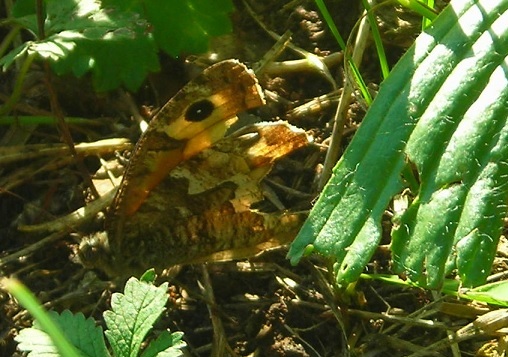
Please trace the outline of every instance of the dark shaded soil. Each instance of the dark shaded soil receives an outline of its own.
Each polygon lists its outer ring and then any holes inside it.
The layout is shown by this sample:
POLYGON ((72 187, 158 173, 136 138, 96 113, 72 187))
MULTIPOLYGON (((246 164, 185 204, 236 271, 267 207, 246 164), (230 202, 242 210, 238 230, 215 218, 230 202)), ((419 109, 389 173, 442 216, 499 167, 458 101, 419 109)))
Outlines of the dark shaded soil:
MULTIPOLYGON (((442 298, 437 304, 431 293, 420 289, 400 288, 377 282, 361 282, 345 291, 335 291, 326 270, 327 264, 315 256, 292 268, 285 257, 286 249, 281 248, 244 261, 206 264, 217 304, 209 305, 202 291, 203 271, 200 265, 185 266, 170 283, 168 309, 156 326, 155 333, 166 329, 184 331, 189 356, 209 356, 212 350, 213 327, 210 320, 210 313, 220 317, 230 346, 237 356, 401 356, 408 355, 447 336, 447 329, 410 322, 410 319, 441 322, 454 331, 472 321, 478 308, 450 298, 442 298), (460 306, 462 316, 450 313, 447 304, 460 306), (410 315, 425 308, 428 315, 410 315)), ((42 223, 67 214, 84 205, 89 196, 78 168, 69 164, 57 164, 55 169, 36 174, 32 171, 50 162, 50 157, 13 163, 0 168, 1 187, 0 192, 0 259, 45 238, 46 233, 26 233, 18 231, 18 225, 42 223), (19 178, 12 174, 26 169, 19 178)), ((102 222, 98 219, 86 225, 65 230, 60 237, 0 267, 2 276, 15 276, 28 286, 49 309, 80 311, 101 321, 102 312, 108 308, 113 289, 101 273, 87 271, 74 261, 80 235, 101 229, 102 222)), ((89 79, 57 78, 54 84, 66 115, 100 119, 97 126, 70 126, 75 143, 125 136, 135 142, 140 135, 132 118, 131 102, 147 117, 151 108, 159 107, 189 79, 193 69, 182 62, 161 56, 163 71, 153 75, 143 88, 128 101, 121 91, 98 96, 93 92, 89 79)), ((324 77, 311 71, 259 77, 262 86, 287 100, 269 101, 267 106, 252 113, 264 120, 285 119, 311 133, 317 144, 326 144, 330 135, 336 101, 299 116, 288 116, 288 111, 309 100, 329 93, 334 89, 324 77)), ((293 44, 320 57, 341 51, 312 1, 276 1, 259 3, 252 1, 252 10, 266 28, 280 35, 291 29, 293 44)), ((236 1, 237 11, 233 14, 234 34, 214 41, 212 50, 222 59, 237 58, 250 64, 260 60, 274 42, 255 20, 242 2, 236 1)), ((386 7, 379 21, 386 37, 386 48, 393 65, 412 42, 419 27, 415 16, 386 7)), ((30 318, 7 293, 0 291, 0 356, 16 355, 14 338, 20 329, 31 325, 30 318)), ((296 170, 295 188, 303 192, 305 199, 287 201, 294 205, 309 206, 316 193, 315 183, 325 154, 324 145, 314 147, 288 160, 289 164, 299 161, 306 163, 296 170)), ((41 68, 34 66, 18 112, 25 114, 50 109, 41 68)), ((360 2, 332 1, 328 5, 341 34, 350 34, 361 15, 360 2)), ((16 135, 27 135, 26 144, 59 143, 61 134, 53 127, 39 126, 30 133, 28 128, 16 129, 16 135)), ((361 67, 365 80, 375 89, 381 78, 374 49, 369 44, 361 67)), ((343 141, 346 146, 364 114, 362 101, 352 101, 343 141)), ((471 354, 498 343, 495 337, 478 337, 458 345, 464 354, 471 354)), ((371 272, 389 273, 389 254, 380 249, 367 269, 371 272)), ((0 100, 4 101, 11 93, 14 73, 5 73, 0 78, 0 100)), ((343 64, 341 60, 329 69, 340 87, 343 82, 343 64)), ((101 166, 96 156, 83 160, 88 170, 93 173, 101 166)), ((286 49, 277 61, 300 59, 294 52, 286 49)), ((0 132, 4 140, 15 131, 5 127, 0 132)), ((449 347, 438 351, 436 355, 453 355, 449 347)), ((506 260, 500 260, 499 270, 506 270, 506 260)), ((114 152, 103 156, 114 161, 114 152)), ((208 62, 204 55, 198 62, 208 62)))

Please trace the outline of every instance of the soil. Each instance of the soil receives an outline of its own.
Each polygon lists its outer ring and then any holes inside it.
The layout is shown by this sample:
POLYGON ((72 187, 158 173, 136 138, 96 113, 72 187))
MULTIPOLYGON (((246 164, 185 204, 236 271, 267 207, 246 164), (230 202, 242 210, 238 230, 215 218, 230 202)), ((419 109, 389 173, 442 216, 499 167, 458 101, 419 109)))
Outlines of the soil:
MULTIPOLYGON (((303 260, 298 266, 291 266, 285 256, 288 249, 282 247, 246 260, 185 266, 170 281, 168 306, 164 316, 156 323, 154 335, 166 329, 184 332, 188 356, 230 355, 249 356, 406 356, 439 341, 446 340, 450 330, 455 331, 471 322, 479 312, 491 309, 448 297, 438 297, 423 289, 393 286, 381 282, 361 281, 343 290, 336 289, 328 272, 329 263, 316 256, 303 260), (218 352, 212 344, 214 332, 211 315, 221 320, 229 350, 218 352), (214 294, 214 304, 203 291, 203 283, 214 294), (461 313, 450 313, 450 305, 460 308, 461 313), (441 323, 448 328, 431 327, 432 322, 441 323), (210 275, 211 284, 205 284, 205 273, 210 275)), ((89 202, 90 195, 79 169, 72 164, 46 157, 10 164, 0 169, 0 237, 0 255, 2 259, 38 242, 49 234, 18 231, 19 226, 43 223, 70 213, 89 202), (57 168, 37 174, 34 170, 50 164, 57 168)), ((85 225, 62 228, 60 237, 0 266, 0 275, 17 277, 32 290, 48 309, 80 311, 102 323, 102 312, 109 307, 112 292, 121 290, 121 285, 114 285, 100 272, 86 270, 75 261, 80 236, 102 228, 100 217, 85 225)), ((178 61, 161 55, 162 71, 152 75, 138 92, 129 94, 119 90, 105 95, 94 94, 89 78, 54 78, 60 104, 67 115, 98 119, 99 125, 71 125, 70 130, 75 143, 88 142, 106 138, 128 138, 134 143, 139 136, 138 126, 133 119, 133 106, 146 117, 169 98, 191 77, 197 63, 209 63, 211 56, 192 56, 194 65, 187 64, 183 55, 178 61)), ((294 108, 313 99, 333 92, 333 87, 323 75, 308 69, 295 72, 259 76, 261 85, 284 99, 270 100, 268 105, 251 113, 263 120, 283 119, 306 130, 313 136, 316 146, 287 159, 283 165, 292 167, 291 188, 302 194, 286 200, 292 207, 309 208, 317 193, 316 185, 330 135, 338 95, 316 107, 295 116, 294 108)), ((235 1, 237 11, 232 15, 234 32, 213 41, 211 50, 219 59, 236 58, 248 64, 258 62, 275 43, 265 29, 281 35, 290 29, 293 45, 321 57, 341 52, 313 1, 250 1, 251 13, 242 1, 235 1)), ((377 13, 391 66, 396 62, 416 37, 420 26, 417 15, 386 5, 377 13)), ((19 356, 14 339, 21 329, 31 325, 31 318, 8 294, 0 289, 0 356, 19 356)), ((19 114, 36 113, 50 108, 42 68, 34 66, 17 110, 19 114)), ((361 16, 361 1, 334 1, 326 2, 343 37, 354 36, 354 28, 361 16)), ((35 130, 0 128, 0 136, 5 140, 10 135, 26 136, 25 144, 59 144, 61 135, 54 127, 38 126, 35 130)), ((479 336, 454 346, 466 355, 496 355, 501 339, 493 336, 479 336)), ((374 93, 381 79, 375 51, 370 40, 360 69, 374 93)), ((350 105, 342 143, 344 150, 361 121, 365 106, 361 99, 353 99, 350 105)), ((370 272, 390 273, 389 254, 381 247, 366 270, 370 272)), ((11 95, 14 74, 8 72, 1 76, 0 101, 11 95)), ((333 63, 329 69, 340 88, 344 80, 344 64, 341 60, 333 63)), ((87 157, 83 163, 91 174, 100 168, 98 157, 87 157)), ((285 61, 302 58, 287 48, 276 60, 285 61)), ((454 356, 453 348, 447 347, 431 351, 433 355, 454 356)), ((496 272, 506 271, 506 256, 497 260, 496 272)), ((110 152, 102 157, 115 163, 120 155, 110 152)))

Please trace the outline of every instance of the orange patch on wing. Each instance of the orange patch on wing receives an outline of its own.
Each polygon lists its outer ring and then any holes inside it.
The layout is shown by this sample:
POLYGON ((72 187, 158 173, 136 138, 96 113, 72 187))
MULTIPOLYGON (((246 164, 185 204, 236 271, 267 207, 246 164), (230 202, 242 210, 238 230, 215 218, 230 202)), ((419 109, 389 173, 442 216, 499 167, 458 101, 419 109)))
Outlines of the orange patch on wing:
POLYGON ((169 151, 159 152, 154 158, 153 165, 154 169, 152 173, 138 178, 133 182, 128 196, 124 197, 123 213, 129 216, 133 215, 143 203, 149 194, 164 178, 169 172, 177 166, 185 159, 181 148, 169 151))
POLYGON ((151 166, 151 173, 131 179, 129 195, 124 198, 124 215, 131 216, 136 212, 150 193, 169 173, 172 170, 184 161, 213 145, 216 141, 223 137, 228 127, 238 119, 235 117, 228 120, 222 120, 206 128, 198 134, 186 141, 184 146, 175 150, 158 152, 153 158, 151 166))

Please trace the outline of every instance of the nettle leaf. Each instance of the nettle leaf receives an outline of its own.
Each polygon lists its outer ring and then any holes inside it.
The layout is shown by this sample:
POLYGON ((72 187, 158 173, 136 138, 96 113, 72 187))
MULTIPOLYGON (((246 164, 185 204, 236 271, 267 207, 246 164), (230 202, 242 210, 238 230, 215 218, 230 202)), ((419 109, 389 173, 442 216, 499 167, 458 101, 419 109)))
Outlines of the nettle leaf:
POLYGON ((104 318, 108 329, 105 333, 107 338, 116 356, 138 356, 141 344, 147 334, 152 328, 153 324, 164 310, 164 306, 168 299, 166 291, 169 284, 165 283, 158 287, 150 283, 140 281, 134 278, 127 280, 123 294, 119 293, 113 293, 111 301, 111 311, 104 312, 104 318))
POLYGON ((335 259, 334 272, 339 283, 356 281, 371 258, 382 236, 381 219, 391 200, 405 185, 403 172, 416 170, 419 186, 412 194, 415 198, 395 224, 392 234, 392 253, 394 270, 427 287, 439 288, 447 274, 456 269, 465 287, 477 286, 483 283, 490 271, 502 228, 508 194, 508 75, 506 58, 508 53, 508 1, 474 0, 453 2, 438 17, 430 28, 422 34, 399 62, 385 82, 349 147, 334 170, 333 175, 292 246, 288 255, 294 264, 308 251, 312 250, 335 259))
MULTIPOLYGON (((78 350, 84 356, 109 356, 105 343, 101 328, 97 326, 92 318, 86 319, 82 313, 74 314, 67 310, 60 314, 53 311, 48 313, 61 329, 64 335, 78 350)), ((22 329, 19 334, 15 339, 18 343, 18 350, 25 352, 29 352, 27 356, 51 356, 56 357, 60 355, 57 349, 49 335, 43 331, 37 320, 35 320, 31 328, 22 329)))

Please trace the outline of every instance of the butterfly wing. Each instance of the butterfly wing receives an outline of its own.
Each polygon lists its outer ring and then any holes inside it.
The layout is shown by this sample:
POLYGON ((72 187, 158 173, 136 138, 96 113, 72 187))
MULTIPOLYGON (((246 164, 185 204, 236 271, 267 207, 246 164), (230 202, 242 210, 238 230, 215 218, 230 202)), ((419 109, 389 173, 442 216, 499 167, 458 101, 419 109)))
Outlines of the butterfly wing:
MULTIPOLYGON (((134 216, 124 223, 122 240, 110 242, 116 266, 119 271, 139 274, 151 267, 162 269, 177 264, 237 258, 253 255, 263 249, 284 244, 294 237, 305 218, 305 214, 285 212, 263 213, 253 209, 252 205, 264 199, 260 182, 270 170, 276 160, 299 148, 306 146, 309 142, 306 133, 281 121, 253 126, 236 135, 222 139, 212 147, 183 162, 166 176, 149 194, 134 216)), ((113 230, 109 234, 117 235, 113 230)))
MULTIPOLYGON (((149 127, 138 142, 124 176, 118 193, 114 201, 112 224, 121 226, 123 220, 129 219, 143 203, 150 191, 178 164, 208 147, 223 137, 229 125, 235 120, 238 113, 262 105, 264 101, 261 90, 253 73, 244 65, 235 60, 227 60, 208 67, 196 78, 189 83, 172 98, 166 104, 149 123, 149 127)), ((116 231, 122 231, 117 226, 116 231)))

